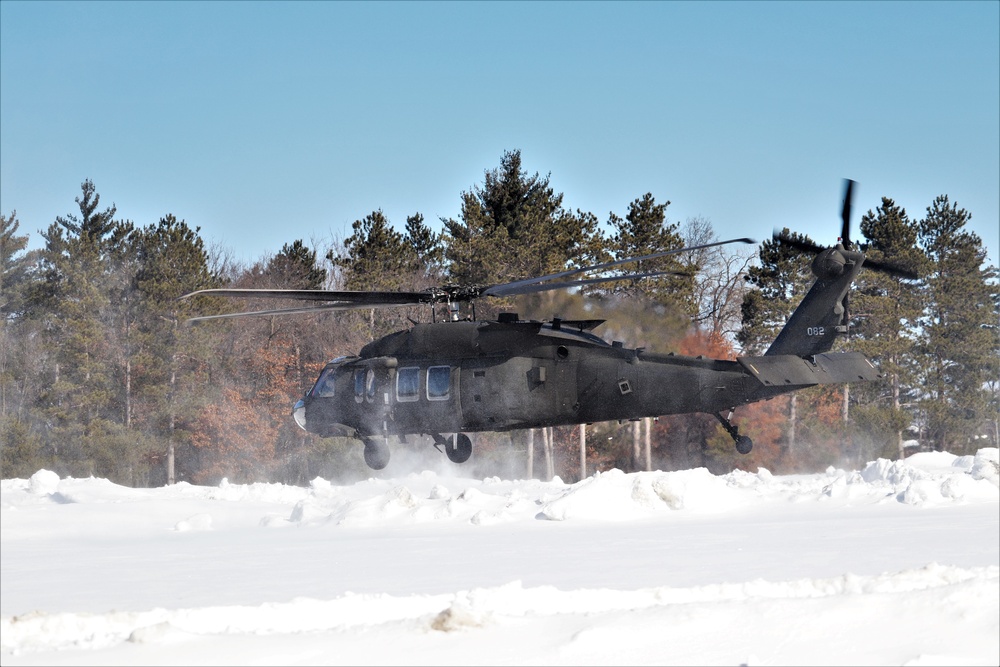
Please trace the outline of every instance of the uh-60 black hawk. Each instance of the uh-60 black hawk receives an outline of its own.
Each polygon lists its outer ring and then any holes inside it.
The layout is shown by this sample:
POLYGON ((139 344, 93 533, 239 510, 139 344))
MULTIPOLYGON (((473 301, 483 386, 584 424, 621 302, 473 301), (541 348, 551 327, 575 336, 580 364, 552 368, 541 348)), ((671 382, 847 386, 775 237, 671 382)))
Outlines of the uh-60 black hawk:
POLYGON ((447 304, 453 316, 442 322, 421 323, 366 344, 356 356, 335 358, 326 365, 312 388, 293 407, 293 417, 301 428, 323 437, 353 437, 364 443, 365 462, 375 470, 388 465, 392 436, 404 443, 407 435, 428 435, 455 463, 467 462, 473 450, 469 433, 628 420, 682 413, 711 413, 723 424, 741 454, 749 453, 753 442, 729 421, 735 407, 820 384, 866 381, 881 377, 877 368, 859 352, 830 352, 836 337, 848 331, 848 290, 862 266, 913 279, 913 273, 883 263, 869 262, 848 240, 852 182, 846 182, 841 239, 833 247, 825 248, 775 233, 777 241, 817 255, 811 266, 816 281, 764 355, 739 357, 734 361, 656 353, 607 342, 590 332, 604 320, 524 321, 512 313, 501 313, 496 320, 476 321, 458 317, 458 304, 488 297, 505 297, 607 282, 664 275, 660 272, 581 278, 581 274, 604 271, 628 263, 734 242, 753 243, 750 239, 738 239, 661 252, 504 284, 484 286, 445 286, 416 292, 236 289, 200 290, 181 298, 202 295, 303 300, 323 303, 313 306, 206 316, 192 320, 423 305, 447 304))

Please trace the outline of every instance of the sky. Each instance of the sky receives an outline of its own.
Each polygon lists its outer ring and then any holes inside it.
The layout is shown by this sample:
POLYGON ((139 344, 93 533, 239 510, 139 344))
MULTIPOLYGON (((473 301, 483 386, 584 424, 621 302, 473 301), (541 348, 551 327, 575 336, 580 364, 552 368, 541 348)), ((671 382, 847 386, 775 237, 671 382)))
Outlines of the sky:
POLYGON ((1000 661, 1000 495, 996 447, 965 457, 938 451, 815 474, 777 476, 764 469, 713 476, 704 468, 670 472, 603 471, 573 484, 533 479, 470 479, 438 453, 439 467, 392 469, 370 479, 336 482, 319 478, 302 487, 260 483, 128 488, 97 478, 62 478, 48 470, 0 483, 0 658, 4 665, 506 665, 997 665, 1000 661))
POLYGON ((93 180, 103 206, 115 204, 118 217, 145 226, 170 213, 199 229, 208 244, 248 263, 269 256, 298 239, 321 248, 350 235, 352 223, 379 209, 400 232, 408 215, 420 212, 433 229, 460 214, 461 194, 483 183, 484 172, 498 167, 505 151, 520 150, 525 171, 547 176, 567 209, 593 212, 602 222, 648 192, 668 206, 668 221, 707 218, 720 238, 764 238, 784 226, 826 244, 837 241, 843 178, 855 179, 854 238, 861 215, 891 198, 917 220, 941 193, 972 214, 971 227, 986 243, 990 263, 1000 265, 1000 2, 483 2, 279 2, 4 2, 0 3, 0 212, 16 214, 32 248, 56 217, 76 213, 83 180, 93 180))

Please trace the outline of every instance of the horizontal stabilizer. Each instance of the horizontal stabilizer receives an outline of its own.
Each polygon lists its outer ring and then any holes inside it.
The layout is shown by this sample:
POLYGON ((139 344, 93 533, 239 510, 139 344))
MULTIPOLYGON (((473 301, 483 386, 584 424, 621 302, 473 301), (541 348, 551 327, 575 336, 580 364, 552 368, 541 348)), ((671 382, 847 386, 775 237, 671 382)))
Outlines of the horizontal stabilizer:
POLYGON ((807 386, 821 384, 833 384, 860 381, 870 381, 882 377, 877 368, 862 354, 855 352, 817 354, 809 358, 805 358, 793 355, 778 355, 738 358, 738 362, 765 386, 807 386))

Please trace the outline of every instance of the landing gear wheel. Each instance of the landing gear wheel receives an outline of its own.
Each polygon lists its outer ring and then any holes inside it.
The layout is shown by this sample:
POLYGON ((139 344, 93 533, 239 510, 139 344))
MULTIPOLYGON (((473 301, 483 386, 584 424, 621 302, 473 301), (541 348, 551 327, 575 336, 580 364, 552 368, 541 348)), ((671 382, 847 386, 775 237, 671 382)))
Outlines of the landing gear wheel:
POLYGON ((449 439, 445 446, 445 452, 450 461, 457 463, 464 463, 471 457, 472 451, 472 445, 470 437, 463 433, 457 433, 453 439, 449 439))
POLYGON ((735 445, 737 452, 743 455, 749 454, 752 449, 753 445, 752 439, 744 435, 736 437, 735 445))
POLYGON ((388 464, 390 457, 390 450, 387 443, 383 441, 370 440, 366 440, 364 444, 364 458, 366 463, 371 469, 378 470, 384 469, 388 464))

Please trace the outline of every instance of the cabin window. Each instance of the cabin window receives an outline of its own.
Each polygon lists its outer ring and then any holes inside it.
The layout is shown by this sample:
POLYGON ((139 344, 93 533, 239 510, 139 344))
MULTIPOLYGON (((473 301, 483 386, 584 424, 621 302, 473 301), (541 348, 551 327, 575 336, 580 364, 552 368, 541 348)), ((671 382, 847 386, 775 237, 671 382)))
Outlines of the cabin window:
POLYGON ((366 384, 366 399, 370 402, 374 400, 376 393, 376 380, 375 371, 372 369, 368 369, 365 380, 366 384))
POLYGON ((418 400, 419 396, 419 367, 407 367, 398 369, 396 380, 396 384, 397 400, 401 402, 410 402, 418 400))
POLYGON ((450 391, 450 378, 451 370, 450 366, 433 366, 428 368, 427 377, 427 396, 428 400, 448 400, 450 391))
POLYGON ((365 391, 365 377, 366 373, 365 369, 358 369, 354 371, 354 392, 356 401, 361 402, 363 399, 365 391))
POLYGON ((334 378, 335 368, 325 368, 310 393, 315 397, 333 397, 335 393, 334 378))

